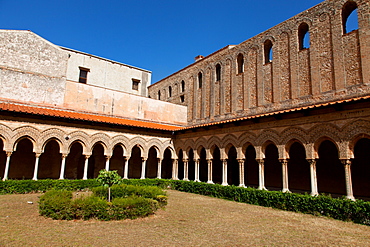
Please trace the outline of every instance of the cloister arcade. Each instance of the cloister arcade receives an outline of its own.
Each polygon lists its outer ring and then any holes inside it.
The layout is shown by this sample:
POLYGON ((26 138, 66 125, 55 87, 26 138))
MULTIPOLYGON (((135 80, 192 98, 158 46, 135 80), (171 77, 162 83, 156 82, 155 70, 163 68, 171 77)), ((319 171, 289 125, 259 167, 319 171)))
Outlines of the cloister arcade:
POLYGON ((28 126, 18 128, 12 131, 4 126, 1 126, 3 131, 0 135, 0 173, 3 179, 83 179, 96 178, 100 170, 104 169, 109 170, 117 170, 120 175, 125 178, 173 178, 172 160, 175 159, 173 149, 169 138, 159 138, 144 136, 136 136, 130 139, 123 134, 117 134, 113 138, 103 133, 97 133, 91 136, 81 131, 77 131, 70 133, 64 133, 59 129, 54 128, 41 131, 36 128, 28 126))
POLYGON ((216 134, 204 135, 198 138, 187 138, 178 133, 175 139, 140 136, 136 135, 130 139, 122 133, 111 136, 101 133, 89 135, 80 130, 68 133, 56 128, 41 131, 34 127, 26 126, 12 130, 2 125, 0 137, 0 174, 4 174, 2 179, 81 179, 96 178, 100 169, 115 170, 124 178, 160 178, 188 180, 226 185, 231 185, 289 192, 307 192, 313 195, 328 193, 336 195, 345 195, 349 198, 370 198, 370 131, 366 120, 358 120, 349 123, 340 128, 331 124, 319 124, 309 129, 290 127, 279 132, 272 129, 266 129, 258 132, 250 131, 235 131, 231 134, 222 135, 216 134))

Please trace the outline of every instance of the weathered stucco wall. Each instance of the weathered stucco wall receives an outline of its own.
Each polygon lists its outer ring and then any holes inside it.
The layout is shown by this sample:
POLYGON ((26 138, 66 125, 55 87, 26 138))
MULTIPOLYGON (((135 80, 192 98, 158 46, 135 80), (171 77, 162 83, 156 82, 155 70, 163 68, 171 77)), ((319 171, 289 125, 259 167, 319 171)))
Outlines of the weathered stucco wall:
POLYGON ((65 77, 67 64, 67 54, 57 46, 43 39, 37 35, 29 31, 0 30, 0 82, 1 92, 0 97, 20 101, 24 101, 54 105, 61 105, 64 100, 65 77))
POLYGON ((165 122, 171 124, 187 124, 187 107, 144 97, 107 89, 89 85, 67 81, 66 87, 64 107, 84 111, 89 111, 103 114, 120 116, 135 119, 140 119, 159 122, 165 122))
POLYGON ((87 77, 87 84, 93 85, 115 90, 121 91, 138 95, 147 96, 147 87, 151 82, 151 72, 146 70, 127 65, 113 61, 69 49, 64 48, 66 52, 70 55, 68 61, 67 80, 78 82, 79 80, 79 66, 90 70, 87 77), (132 78, 140 81, 138 90, 132 90, 132 78))
POLYGON ((295 16, 284 22, 236 46, 229 46, 214 53, 204 58, 149 87, 149 96, 158 99, 158 91, 162 100, 188 106, 188 121, 193 124, 210 122, 258 114, 325 102, 355 97, 370 94, 370 45, 370 24, 369 20, 370 8, 368 0, 328 0, 295 16), (357 6, 358 30, 346 32, 344 26, 343 16, 357 6), (300 34, 308 31, 310 38, 310 47, 301 47, 300 42, 300 34), (179 93, 178 88, 182 80, 186 83, 185 92, 179 93), (271 47, 273 56, 270 62, 268 56, 269 45, 271 47), (220 79, 216 78, 216 67, 220 66, 220 79), (200 72, 202 76, 202 87, 199 86, 199 76, 200 72), (170 86, 172 91, 172 98, 168 94, 170 86), (181 97, 185 98, 185 102, 181 103, 181 97), (241 63, 242 71, 238 70, 241 63))

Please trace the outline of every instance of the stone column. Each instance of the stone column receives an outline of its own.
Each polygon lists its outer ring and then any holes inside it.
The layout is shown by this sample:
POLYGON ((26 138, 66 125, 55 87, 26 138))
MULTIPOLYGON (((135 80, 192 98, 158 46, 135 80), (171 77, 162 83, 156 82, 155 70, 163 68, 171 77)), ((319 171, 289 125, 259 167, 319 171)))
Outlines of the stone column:
POLYGON ((85 159, 84 170, 83 180, 87 180, 88 166, 88 160, 90 157, 90 155, 85 155, 85 159))
POLYGON ((68 155, 69 154, 64 154, 63 152, 62 156, 62 160, 61 165, 60 175, 59 179, 62 180, 64 179, 65 170, 65 166, 66 158, 68 155))
POLYGON ((188 159, 183 159, 184 167, 184 176, 183 180, 185 181, 189 181, 188 176, 188 159))
POLYGON ((346 190, 347 194, 346 198, 351 200, 355 200, 353 193, 352 181, 351 176, 351 163, 352 163, 350 159, 341 159, 341 162, 344 166, 345 172, 346 190))
POLYGON ((123 179, 128 179, 128 162, 129 158, 125 157, 124 158, 124 175, 123 179))
POLYGON ((41 153, 35 153, 36 161, 35 159, 34 174, 32 180, 37 180, 38 170, 39 162, 39 158, 41 155, 41 153))
POLYGON ((146 169, 146 162, 147 158, 143 157, 142 158, 142 162, 141 175, 140 179, 145 179, 146 169))
POLYGON ((279 162, 281 163, 282 169, 282 179, 283 185, 282 192, 291 192, 289 191, 288 168, 288 160, 286 159, 280 159, 279 162))
POLYGON ((110 160, 111 156, 107 155, 105 156, 106 160, 105 169, 107 171, 109 171, 110 167, 110 160))
POLYGON ((264 159, 257 159, 257 161, 259 165, 259 185, 258 189, 261 190, 267 190, 265 186, 264 175, 264 159))
POLYGON ((195 165, 195 180, 193 181, 198 182, 200 182, 199 175, 200 168, 199 170, 200 163, 200 159, 194 159, 195 165))
POLYGON ((157 174, 157 178, 160 179, 161 179, 162 163, 161 165, 162 159, 158 158, 157 174))
POLYGON ((227 178, 227 159, 223 159, 221 160, 222 164, 223 172, 222 181, 222 185, 226 186, 228 185, 227 178))
POLYGON ((239 187, 247 187, 245 186, 244 175, 244 167, 245 159, 238 159, 239 167, 239 187))
POLYGON ((316 168, 316 159, 307 159, 308 163, 309 161, 310 167, 311 185, 311 195, 313 196, 317 196, 319 194, 318 191, 317 181, 316 168))
POLYGON ((207 159, 208 169, 208 179, 207 183, 212 184, 213 184, 213 180, 212 176, 213 172, 213 166, 212 159, 207 159))
POLYGON ((10 162, 10 158, 12 154, 12 152, 8 151, 6 151, 6 156, 7 156, 6 160, 6 164, 4 174, 3 181, 4 181, 8 179, 9 168, 10 162))
POLYGON ((173 159, 172 162, 172 180, 178 180, 178 159, 173 159))

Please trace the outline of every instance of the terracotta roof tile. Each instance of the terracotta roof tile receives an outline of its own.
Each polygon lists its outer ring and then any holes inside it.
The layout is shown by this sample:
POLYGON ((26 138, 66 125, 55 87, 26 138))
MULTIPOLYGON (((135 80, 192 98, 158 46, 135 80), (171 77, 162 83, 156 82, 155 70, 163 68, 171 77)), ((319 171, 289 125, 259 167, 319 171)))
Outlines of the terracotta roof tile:
POLYGON ((76 112, 70 111, 54 108, 45 108, 34 106, 27 105, 17 104, 6 102, 0 102, 0 111, 4 111, 19 112, 29 114, 57 117, 71 119, 75 119, 85 121, 97 122, 111 124, 115 124, 125 126, 138 127, 143 128, 163 130, 170 131, 175 131, 183 128, 183 126, 177 126, 151 122, 121 118, 109 116, 91 114, 87 113, 76 112))

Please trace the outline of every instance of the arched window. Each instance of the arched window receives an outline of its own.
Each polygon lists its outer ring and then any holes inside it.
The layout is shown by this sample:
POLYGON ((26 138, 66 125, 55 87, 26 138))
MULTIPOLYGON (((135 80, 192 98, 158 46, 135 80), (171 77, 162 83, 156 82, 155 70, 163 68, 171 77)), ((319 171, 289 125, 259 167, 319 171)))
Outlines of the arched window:
POLYGON ((269 39, 264 42, 264 48, 265 64, 272 62, 273 56, 273 52, 272 47, 273 49, 273 45, 271 41, 271 39, 270 41, 269 39))
POLYGON ((198 74, 198 88, 202 88, 202 74, 200 71, 198 74))
POLYGON ((185 83, 182 79, 181 84, 181 92, 184 92, 185 90, 185 83))
POLYGON ((301 50, 306 49, 310 47, 310 38, 309 27, 307 23, 301 23, 298 30, 299 44, 299 49, 301 50))
POLYGON ((238 74, 241 73, 245 72, 244 71, 244 58, 243 54, 240 53, 237 57, 237 70, 238 74))
POLYGON ((222 65, 218 64, 216 66, 216 81, 220 81, 221 79, 221 66, 222 65))
POLYGON ((162 92, 158 91, 158 100, 162 99, 161 98, 161 93, 162 92))
POLYGON ((343 6, 342 11, 342 20, 343 30, 343 34, 345 34, 354 30, 357 30, 358 28, 358 23, 357 8, 357 4, 353 1, 349 1, 343 6))
POLYGON ((173 87, 169 86, 168 93, 169 97, 172 97, 172 88, 173 87))

